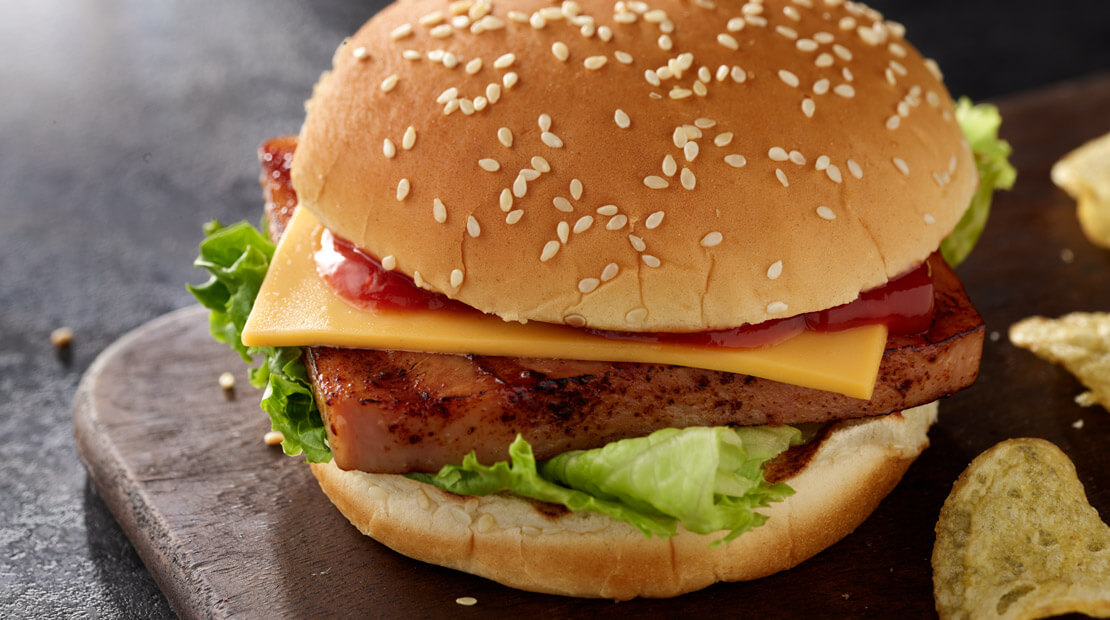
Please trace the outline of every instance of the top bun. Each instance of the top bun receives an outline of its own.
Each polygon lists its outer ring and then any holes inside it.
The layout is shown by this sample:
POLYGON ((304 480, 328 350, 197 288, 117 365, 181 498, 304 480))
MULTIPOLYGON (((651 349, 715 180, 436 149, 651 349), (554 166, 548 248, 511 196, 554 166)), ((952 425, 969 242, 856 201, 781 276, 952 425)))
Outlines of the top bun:
POLYGON ((333 231, 413 277, 417 284, 505 318, 634 331, 698 331, 766 321, 843 304, 923 261, 957 224, 978 182, 971 152, 954 118, 953 105, 935 67, 902 39, 903 28, 861 5, 830 0, 739 2, 664 0, 652 2, 509 0, 404 0, 385 9, 338 49, 333 68, 317 85, 293 162, 292 180, 302 203, 333 231))

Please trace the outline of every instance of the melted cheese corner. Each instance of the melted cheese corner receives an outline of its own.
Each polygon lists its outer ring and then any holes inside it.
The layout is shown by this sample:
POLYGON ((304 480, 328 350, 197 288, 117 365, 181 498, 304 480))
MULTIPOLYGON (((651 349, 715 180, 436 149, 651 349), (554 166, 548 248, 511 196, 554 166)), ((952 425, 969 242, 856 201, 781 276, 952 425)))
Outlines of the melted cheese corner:
POLYGON ((276 251, 241 338, 246 346, 329 346, 440 353, 571 359, 680 365, 755 376, 838 393, 865 400, 870 399, 887 338, 886 326, 877 325, 830 333, 806 332, 777 345, 755 349, 727 349, 611 340, 567 327, 533 322, 523 324, 506 322, 492 315, 429 311, 361 310, 341 300, 317 274, 312 256, 323 228, 308 209, 297 209, 276 251))

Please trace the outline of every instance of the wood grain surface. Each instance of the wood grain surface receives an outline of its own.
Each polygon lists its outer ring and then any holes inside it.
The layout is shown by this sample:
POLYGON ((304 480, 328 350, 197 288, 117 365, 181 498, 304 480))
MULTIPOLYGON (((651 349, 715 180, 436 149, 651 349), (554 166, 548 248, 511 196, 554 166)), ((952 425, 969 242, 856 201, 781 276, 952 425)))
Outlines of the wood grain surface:
POLYGON ((672 600, 590 601, 519 592, 468 575, 411 561, 358 534, 326 500, 304 465, 261 441, 269 426, 237 356, 208 337, 206 315, 199 306, 179 310, 135 330, 104 351, 82 380, 73 409, 77 448, 93 482, 177 612, 184 617, 444 616, 585 617, 602 613, 633 617, 736 614, 756 618, 810 615, 818 617, 930 617, 933 613, 929 559, 936 517, 953 481, 975 455, 1007 437, 1036 436, 1055 442, 1074 460, 1091 502, 1105 518, 1110 515, 1110 413, 1101 408, 1080 408, 1072 400, 1082 387, 1065 372, 1009 345, 1005 333, 1010 323, 1032 314, 1057 315, 1076 310, 1110 310, 1110 254, 1083 239, 1074 216, 1074 202, 1049 182, 1049 167, 1065 152, 1110 129, 1110 74, 1001 101, 1004 136, 1012 142, 1019 179, 1015 190, 998 196, 984 240, 959 271, 989 330, 977 385, 942 402, 940 423, 931 432, 933 445, 912 467, 901 484, 853 535, 795 569, 757 582, 718 585, 672 600), (228 399, 217 384, 217 376, 230 369, 237 376, 237 394, 228 399), (462 607, 454 601, 463 595, 477 598, 475 607, 462 607))

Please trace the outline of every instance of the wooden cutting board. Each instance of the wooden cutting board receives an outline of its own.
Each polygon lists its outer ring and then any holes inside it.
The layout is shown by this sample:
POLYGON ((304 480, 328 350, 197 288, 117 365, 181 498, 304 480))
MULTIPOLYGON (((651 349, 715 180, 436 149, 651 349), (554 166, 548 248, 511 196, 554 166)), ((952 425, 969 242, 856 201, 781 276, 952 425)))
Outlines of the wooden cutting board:
POLYGON ((1013 144, 1020 179, 1014 191, 998 196, 985 238, 959 272, 989 328, 977 385, 942 402, 940 423, 931 431, 932 444, 875 514, 850 537, 795 569, 757 582, 718 585, 676 599, 623 602, 577 600, 515 591, 475 577, 411 561, 358 534, 326 500, 305 465, 262 443, 268 424, 237 356, 208 337, 206 313, 198 306, 171 313, 133 331, 108 348, 86 374, 76 395, 74 421, 78 450, 95 485, 175 609, 183 617, 445 616, 592 617, 600 613, 650 617, 725 613, 755 618, 803 615, 814 617, 932 616, 930 559, 935 519, 953 481, 973 456, 1007 437, 1036 436, 1053 441, 1073 458, 1091 501, 1104 517, 1110 516, 1110 413, 1100 408, 1080 409, 1072 399, 1082 388, 1063 371, 1009 345, 1005 334, 1010 323, 1030 314, 1056 315, 1075 310, 1110 310, 1110 252, 1091 246, 1078 230, 1072 201, 1050 183, 1049 168, 1064 152, 1110 129, 1110 74, 1010 98, 1002 103, 1005 136, 1013 144), (240 387, 230 400, 217 385, 217 376, 230 369, 240 387), (456 597, 476 597, 476 607, 459 606, 456 597))

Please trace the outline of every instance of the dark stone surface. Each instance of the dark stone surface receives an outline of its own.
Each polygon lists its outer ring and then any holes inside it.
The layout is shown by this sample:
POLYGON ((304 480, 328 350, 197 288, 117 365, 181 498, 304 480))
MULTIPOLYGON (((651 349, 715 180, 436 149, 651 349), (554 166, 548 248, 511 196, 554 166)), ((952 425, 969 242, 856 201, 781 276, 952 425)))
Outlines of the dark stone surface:
MULTIPOLYGON (((263 138, 299 128, 303 100, 337 44, 381 4, 339 0, 199 1, 77 0, 0 1, 0 81, 4 91, 0 107, 0 455, 0 617, 169 617, 172 612, 87 479, 73 448, 70 405, 78 379, 97 354, 123 333, 165 312, 192 303, 182 283, 202 279, 191 267, 201 224, 209 218, 258 220, 260 210, 254 149, 263 138), (76 338, 68 355, 57 355, 48 340, 52 328, 72 326, 76 338)), ((941 64, 953 92, 979 98, 994 97, 1110 68, 1110 4, 1097 0, 1044 3, 948 2, 879 2, 874 5, 908 26, 909 39, 941 64)))

